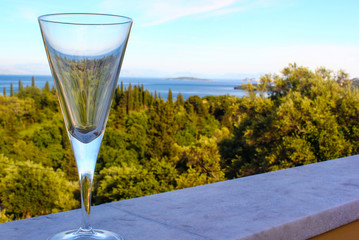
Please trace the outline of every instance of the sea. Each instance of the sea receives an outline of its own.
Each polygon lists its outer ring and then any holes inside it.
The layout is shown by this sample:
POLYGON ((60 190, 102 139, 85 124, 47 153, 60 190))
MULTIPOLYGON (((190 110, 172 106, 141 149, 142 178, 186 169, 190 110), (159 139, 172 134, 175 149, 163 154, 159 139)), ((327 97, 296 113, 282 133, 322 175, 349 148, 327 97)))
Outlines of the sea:
MULTIPOLYGON (((213 95, 214 96, 223 95, 227 95, 239 97, 246 96, 248 92, 241 90, 237 90, 233 88, 251 80, 245 79, 211 79, 210 81, 196 80, 182 80, 162 78, 158 78, 120 77, 118 83, 119 84, 123 82, 125 89, 131 83, 132 86, 137 85, 142 85, 152 93, 157 92, 163 99, 167 99, 169 89, 171 89, 173 96, 176 97, 178 93, 181 93, 185 99, 191 96, 197 95, 201 97, 213 95)), ((6 91, 6 95, 10 96, 10 85, 12 82, 14 92, 18 92, 18 82, 20 79, 24 87, 31 86, 32 78, 34 76, 35 84, 38 88, 43 88, 48 80, 51 89, 53 85, 52 76, 42 75, 0 75, 0 94, 2 94, 5 87, 6 91)))

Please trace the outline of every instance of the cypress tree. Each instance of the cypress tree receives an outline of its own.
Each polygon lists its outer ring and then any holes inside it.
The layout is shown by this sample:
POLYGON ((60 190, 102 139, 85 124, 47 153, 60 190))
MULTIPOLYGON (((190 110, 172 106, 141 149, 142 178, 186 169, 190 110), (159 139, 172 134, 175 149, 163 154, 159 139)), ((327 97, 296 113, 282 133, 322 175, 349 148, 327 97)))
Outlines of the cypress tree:
POLYGON ((34 76, 32 76, 32 82, 31 86, 34 87, 35 87, 35 83, 34 76))
POLYGON ((3 96, 6 96, 6 88, 4 86, 3 91, 3 96))
POLYGON ((167 100, 168 103, 171 104, 173 103, 173 98, 171 89, 169 87, 169 90, 167 100))
POLYGON ((149 100, 149 96, 148 92, 149 94, 148 90, 144 91, 143 92, 143 106, 148 106, 150 101, 149 100))
POLYGON ((156 101, 157 99, 157 91, 155 89, 155 96, 154 97, 156 101))
POLYGON ((121 81, 120 93, 123 94, 124 90, 124 88, 123 81, 121 81))
POLYGON ((50 88, 49 83, 50 82, 46 81, 43 91, 46 92, 50 92, 50 88))
POLYGON ((23 85, 21 79, 19 79, 18 84, 18 92, 19 92, 23 89, 23 85))
POLYGON ((11 97, 14 96, 13 88, 13 84, 11 82, 10 87, 10 95, 11 97))
POLYGON ((135 85, 133 89, 133 100, 134 98, 133 103, 133 109, 136 110, 138 109, 139 103, 138 105, 139 101, 138 97, 139 93, 138 95, 139 91, 138 86, 135 85))
POLYGON ((147 89, 146 92, 142 83, 141 89, 142 87, 142 105, 146 105, 146 93, 147 89))
POLYGON ((127 113, 128 113, 133 110, 133 98, 132 87, 130 83, 127 91, 128 92, 127 97, 127 113))
POLYGON ((177 102, 176 100, 177 105, 184 106, 184 99, 182 94, 180 93, 178 93, 177 98, 177 102))
POLYGON ((115 108, 118 106, 120 99, 120 94, 121 96, 120 91, 120 89, 118 85, 115 90, 114 97, 112 103, 112 107, 115 108))
POLYGON ((138 99, 139 103, 138 101, 138 106, 141 107, 143 106, 143 87, 142 89, 143 86, 144 85, 140 86, 139 87, 138 99))

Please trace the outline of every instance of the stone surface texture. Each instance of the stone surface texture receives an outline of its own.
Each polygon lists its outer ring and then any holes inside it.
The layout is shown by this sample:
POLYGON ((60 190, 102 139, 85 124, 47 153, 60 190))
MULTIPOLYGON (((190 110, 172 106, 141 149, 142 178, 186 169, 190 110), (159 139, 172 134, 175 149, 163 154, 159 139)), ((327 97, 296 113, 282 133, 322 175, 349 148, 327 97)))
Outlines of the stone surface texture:
MULTIPOLYGON (((359 219, 359 155, 299 167, 242 178, 196 187, 127 200, 97 206, 92 208, 91 219, 93 227, 113 231, 121 234, 127 240, 241 240, 303 240, 359 219)), ((22 239, 31 240, 44 240, 58 232, 76 228, 80 223, 80 210, 74 210, 65 212, 0 224, 0 240, 15 240, 22 239)))

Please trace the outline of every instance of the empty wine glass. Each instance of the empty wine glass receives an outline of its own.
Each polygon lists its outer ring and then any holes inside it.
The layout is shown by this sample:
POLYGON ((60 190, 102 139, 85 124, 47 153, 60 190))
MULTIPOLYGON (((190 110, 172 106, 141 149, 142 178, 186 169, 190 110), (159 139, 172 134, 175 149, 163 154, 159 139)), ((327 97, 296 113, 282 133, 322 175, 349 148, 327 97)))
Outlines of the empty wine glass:
POLYGON ((43 39, 49 63, 64 119, 76 161, 79 176, 81 193, 82 224, 79 229, 62 232, 55 235, 49 240, 72 239, 82 240, 87 239, 102 239, 107 240, 122 239, 118 234, 103 230, 92 229, 89 221, 91 201, 91 195, 94 171, 98 154, 102 140, 112 101, 113 96, 117 83, 132 23, 130 18, 121 16, 102 14, 84 14, 73 13, 69 14, 55 14, 43 15, 38 18, 43 39))

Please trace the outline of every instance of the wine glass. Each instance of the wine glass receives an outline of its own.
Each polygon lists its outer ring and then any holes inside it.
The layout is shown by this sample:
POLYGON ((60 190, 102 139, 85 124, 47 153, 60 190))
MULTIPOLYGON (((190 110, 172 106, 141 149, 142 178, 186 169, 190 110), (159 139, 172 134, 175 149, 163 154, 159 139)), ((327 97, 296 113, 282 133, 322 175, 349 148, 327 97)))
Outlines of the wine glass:
POLYGON ((83 240, 88 239, 100 239, 109 240, 122 239, 118 234, 103 230, 92 229, 89 221, 91 201, 91 194, 95 165, 102 140, 114 93, 117 83, 132 23, 130 18, 115 15, 79 13, 70 13, 66 14, 55 14, 43 15, 38 18, 45 47, 55 86, 74 155, 76 160, 80 183, 81 199, 82 225, 78 230, 72 230, 59 233, 50 238, 50 240, 71 239, 83 240))

